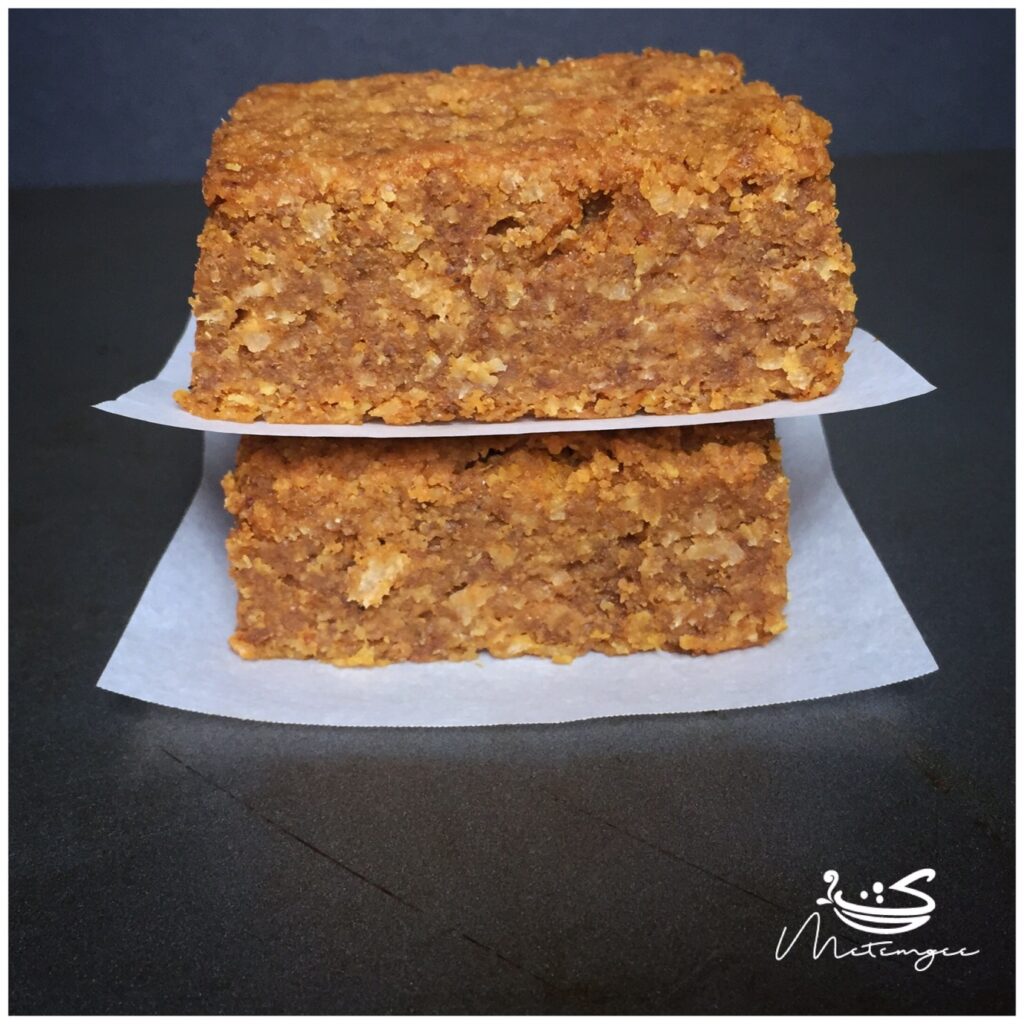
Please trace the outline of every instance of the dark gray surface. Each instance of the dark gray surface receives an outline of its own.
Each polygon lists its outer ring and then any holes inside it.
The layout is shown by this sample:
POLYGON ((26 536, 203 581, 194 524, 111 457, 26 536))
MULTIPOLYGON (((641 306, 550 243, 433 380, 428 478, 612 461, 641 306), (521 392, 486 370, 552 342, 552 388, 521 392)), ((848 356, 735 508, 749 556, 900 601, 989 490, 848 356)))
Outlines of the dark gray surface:
POLYGON ((192 10, 15 10, 10 13, 11 109, 11 178, 15 185, 60 185, 191 180, 202 173, 211 131, 240 95, 264 81, 298 81, 447 68, 468 62, 499 65, 651 47, 694 53, 700 49, 734 51, 745 60, 750 78, 766 79, 783 92, 795 93, 837 125, 832 151, 838 154, 950 150, 1013 146, 1014 10, 615 10, 192 10))
POLYGON ((105 415, 87 408, 154 373, 181 327, 201 209, 196 187, 20 192, 12 201, 11 1008, 14 1012, 363 1011, 1008 1011, 1013 1007, 1012 162, 1008 154, 844 160, 837 170, 842 222, 857 255, 861 320, 941 387, 938 393, 886 408, 836 416, 827 422, 839 480, 942 667, 937 675, 885 689, 805 704, 697 715, 608 720, 544 727, 368 731, 275 726, 211 718, 149 706, 93 687, 198 479, 199 437, 105 415), (940 962, 922 974, 903 961, 772 959, 782 926, 798 927, 823 893, 822 871, 835 867, 850 888, 932 866, 938 911, 913 944, 980 948, 980 956, 940 962))

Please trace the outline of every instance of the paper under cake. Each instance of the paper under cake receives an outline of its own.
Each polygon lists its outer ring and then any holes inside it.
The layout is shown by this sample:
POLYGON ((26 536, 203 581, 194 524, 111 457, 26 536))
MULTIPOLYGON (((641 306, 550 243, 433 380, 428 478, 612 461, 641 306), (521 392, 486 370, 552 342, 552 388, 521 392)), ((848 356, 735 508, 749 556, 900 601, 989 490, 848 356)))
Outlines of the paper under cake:
POLYGON ((650 51, 510 69, 468 66, 454 71, 260 87, 242 98, 215 134, 203 189, 210 213, 201 237, 193 303, 198 326, 190 389, 176 396, 186 409, 200 416, 245 421, 353 423, 373 418, 396 424, 464 419, 507 421, 528 415, 565 419, 729 409, 779 398, 807 399, 826 394, 838 385, 854 320, 850 249, 840 239, 827 148, 828 122, 764 83, 744 83, 741 61, 727 54, 681 55, 650 51))
POLYGON ((709 653, 764 643, 785 628, 788 488, 772 423, 761 422, 652 430, 393 440, 269 437, 243 438, 234 471, 225 478, 226 506, 237 520, 228 542, 230 568, 238 590, 237 630, 230 643, 243 658, 313 658, 345 665, 472 658, 484 651, 500 657, 533 654, 564 662, 591 650, 612 654, 657 650, 709 653))

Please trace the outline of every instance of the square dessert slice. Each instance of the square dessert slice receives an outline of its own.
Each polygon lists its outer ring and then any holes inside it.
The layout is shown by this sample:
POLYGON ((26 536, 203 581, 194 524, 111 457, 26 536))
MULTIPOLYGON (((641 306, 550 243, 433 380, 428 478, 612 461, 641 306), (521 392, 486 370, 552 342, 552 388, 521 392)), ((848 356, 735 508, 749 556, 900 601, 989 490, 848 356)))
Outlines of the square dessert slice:
POLYGON ((534 654, 565 662, 590 650, 613 654, 663 649, 703 654, 764 643, 785 628, 788 490, 771 422, 762 422, 658 430, 396 440, 248 437, 241 441, 236 468, 225 478, 226 506, 237 520, 228 542, 230 568, 238 590, 237 630, 230 645, 245 658, 311 658, 347 665, 471 658, 484 651, 500 657, 534 654))
POLYGON ((508 69, 473 66, 428 73, 261 87, 243 97, 215 133, 203 189, 210 214, 201 238, 193 304, 198 324, 190 390, 176 395, 183 407, 200 416, 248 421, 355 423, 373 418, 396 424, 463 419, 506 422, 523 416, 571 418, 718 410, 828 394, 839 382, 854 321, 850 250, 840 239, 827 149, 828 122, 763 83, 743 83, 741 61, 730 55, 645 52, 508 69))

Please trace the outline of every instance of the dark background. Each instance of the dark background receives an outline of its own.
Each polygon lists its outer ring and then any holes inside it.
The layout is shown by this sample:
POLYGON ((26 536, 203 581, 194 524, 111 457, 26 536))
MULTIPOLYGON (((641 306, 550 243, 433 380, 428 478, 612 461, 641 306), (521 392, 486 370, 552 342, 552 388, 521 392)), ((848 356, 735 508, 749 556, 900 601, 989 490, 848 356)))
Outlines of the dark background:
POLYGON ((59 167, 122 178, 186 176, 189 184, 14 189, 10 207, 11 381, 10 992, 13 1013, 615 1012, 948 1013, 1014 1009, 1013 304, 1014 153, 951 150, 1012 140, 1008 16, 907 14, 918 32, 892 36, 899 14, 573 13, 579 35, 544 33, 544 15, 466 14, 461 32, 424 14, 414 30, 369 14, 14 14, 11 166, 40 182, 59 167), (96 690, 95 683, 198 482, 201 438, 90 409, 158 371, 182 325, 203 209, 196 180, 212 123, 235 94, 262 77, 288 77, 531 56, 646 44, 737 49, 758 73, 803 94, 837 121, 837 136, 874 149, 927 146, 948 153, 839 155, 835 173, 844 234, 855 250, 859 318, 939 387, 936 393, 898 404, 825 418, 837 478, 941 667, 927 678, 825 700, 724 712, 483 729, 319 729, 237 721, 178 712, 96 690), (823 891, 822 871, 887 882, 928 865, 938 909, 916 942, 981 951, 916 974, 906 961, 772 959, 781 928, 799 926, 823 891), (22 48, 29 32, 74 21, 109 26, 108 43, 79 32, 85 66, 22 48), (163 111, 140 132, 119 123, 149 102, 163 111), (872 74, 851 80, 847 45, 867 53, 872 74), (28 138, 43 117, 63 119, 55 138, 28 138), (336 18, 328 41, 308 36, 308 20, 336 18), (222 20, 219 54, 204 49, 205 25, 222 20), (878 81, 916 83, 909 100, 878 81), (180 170, 166 170, 168 153, 191 153, 180 170), (818 38, 816 57, 792 42, 818 38), (413 62, 413 41, 433 56, 413 62))
POLYGON ((768 80, 781 91, 795 93, 835 124, 835 155, 1008 147, 1012 145, 1014 11, 580 10, 544 11, 308 11, 11 11, 10 16, 11 135, 10 173, 14 186, 187 181, 201 176, 212 130, 238 96, 264 81, 298 81, 450 67, 468 62, 501 65, 655 46, 692 53, 702 49, 735 51, 747 62, 748 77, 768 80))

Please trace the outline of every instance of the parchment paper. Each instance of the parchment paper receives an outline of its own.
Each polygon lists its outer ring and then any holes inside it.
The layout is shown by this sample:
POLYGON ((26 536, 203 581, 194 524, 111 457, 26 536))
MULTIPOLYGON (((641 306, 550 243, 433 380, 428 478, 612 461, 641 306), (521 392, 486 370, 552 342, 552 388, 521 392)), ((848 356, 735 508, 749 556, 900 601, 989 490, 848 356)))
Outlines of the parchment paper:
POLYGON ((711 413, 676 415, 637 415, 632 417, 576 420, 536 420, 529 417, 509 423, 482 423, 465 421, 401 426, 373 423, 354 425, 294 425, 210 420, 191 415, 179 408, 172 398, 173 391, 189 386, 190 356, 194 341, 195 322, 192 318, 160 375, 114 400, 101 403, 95 407, 116 414, 153 423, 218 433, 316 436, 410 437, 418 436, 489 435, 683 425, 739 420, 774 419, 809 416, 876 406, 927 393, 934 387, 885 345, 860 328, 854 331, 842 384, 829 396, 804 402, 778 401, 744 409, 711 413))
POLYGON ((230 519, 223 510, 219 480, 233 461, 235 438, 207 434, 202 485, 152 578, 98 685, 106 689, 171 707, 272 722, 360 726, 442 726, 556 722, 596 717, 710 710, 802 700, 885 685, 929 673, 937 666, 853 515, 834 478, 819 418, 803 416, 778 423, 792 496, 789 630, 765 647, 710 656, 649 653, 618 657, 588 655, 564 667, 536 658, 343 669, 312 662, 242 661, 225 643, 234 626, 234 589, 228 578, 224 542, 230 519))

